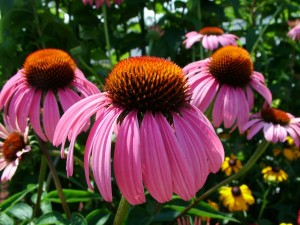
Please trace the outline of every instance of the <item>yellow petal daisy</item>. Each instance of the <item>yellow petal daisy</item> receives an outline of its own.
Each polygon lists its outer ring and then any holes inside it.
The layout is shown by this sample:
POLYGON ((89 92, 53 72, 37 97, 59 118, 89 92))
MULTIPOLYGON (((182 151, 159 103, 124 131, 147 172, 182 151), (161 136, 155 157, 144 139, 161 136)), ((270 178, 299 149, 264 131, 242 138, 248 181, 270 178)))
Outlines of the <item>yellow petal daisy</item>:
POLYGON ((288 174, 283 170, 276 166, 271 167, 270 165, 262 170, 263 177, 265 181, 272 182, 282 182, 288 179, 288 174))
POLYGON ((243 211, 248 210, 248 206, 254 204, 255 201, 250 189, 249 189, 247 185, 244 184, 240 186, 226 187, 221 187, 220 192, 219 190, 220 195, 220 199, 225 207, 227 207, 229 211, 233 212, 234 211, 243 211))
POLYGON ((227 175, 225 176, 230 176, 233 172, 236 173, 242 168, 242 165, 240 160, 233 154, 231 154, 230 157, 225 157, 225 159, 221 167, 221 170, 227 175))

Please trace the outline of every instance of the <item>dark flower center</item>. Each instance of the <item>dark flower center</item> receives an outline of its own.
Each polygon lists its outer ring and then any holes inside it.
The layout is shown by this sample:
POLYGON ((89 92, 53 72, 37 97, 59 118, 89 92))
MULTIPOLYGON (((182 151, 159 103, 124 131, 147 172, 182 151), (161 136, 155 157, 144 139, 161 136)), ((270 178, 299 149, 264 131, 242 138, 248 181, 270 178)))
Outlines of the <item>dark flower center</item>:
POLYGON ((243 87, 247 85, 250 80, 253 69, 253 64, 251 60, 250 56, 248 52, 242 48, 234 46, 225 46, 216 51, 211 57, 211 61, 209 65, 209 70, 212 75, 221 83, 236 87, 243 87))
POLYGON ((137 109, 141 112, 149 111, 156 112, 160 112, 168 114, 173 111, 176 111, 188 101, 188 96, 187 91, 188 85, 182 69, 173 62, 161 58, 144 56, 145 57, 134 57, 121 61, 113 68, 106 81, 105 88, 114 104, 116 104, 128 110, 137 109))
POLYGON ((6 161, 10 162, 14 161, 17 157, 17 152, 22 150, 27 145, 25 144, 23 135, 17 132, 14 132, 10 134, 5 140, 2 147, 2 152, 3 156, 6 161))
POLYGON ((57 49, 43 49, 32 53, 26 59, 24 65, 25 76, 27 81, 30 85, 39 89, 46 90, 50 89, 55 90, 59 88, 65 87, 69 85, 74 78, 74 72, 76 68, 76 65, 72 58, 65 52, 61 50, 57 49))
POLYGON ((229 161, 229 165, 232 167, 236 165, 236 159, 230 159, 229 161))
POLYGON ((278 173, 280 171, 280 167, 276 166, 273 166, 272 169, 273 172, 278 173))
POLYGON ((217 27, 205 27, 199 30, 199 32, 200 34, 205 35, 220 35, 224 34, 224 32, 221 28, 217 27))
POLYGON ((235 186, 231 188, 233 189, 231 191, 233 196, 237 197, 241 195, 241 191, 239 187, 235 186))
POLYGON ((267 122, 275 124, 285 125, 289 124, 290 120, 290 118, 287 113, 281 110, 273 108, 266 108, 261 111, 261 115, 264 121, 267 122))

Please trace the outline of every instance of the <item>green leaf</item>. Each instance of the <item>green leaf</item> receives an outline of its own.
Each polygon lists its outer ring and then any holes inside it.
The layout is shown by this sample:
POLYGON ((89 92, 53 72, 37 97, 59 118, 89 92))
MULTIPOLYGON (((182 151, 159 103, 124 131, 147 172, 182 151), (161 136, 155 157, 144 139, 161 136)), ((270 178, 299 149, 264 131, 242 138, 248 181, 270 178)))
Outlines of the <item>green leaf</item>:
POLYGON ((62 225, 67 223, 67 220, 58 212, 49 212, 51 213, 47 213, 38 218, 35 222, 36 225, 50 225, 48 224, 62 225))
MULTIPOLYGON (((68 189, 63 189, 63 192, 68 203, 81 202, 85 202, 97 199, 101 199, 100 195, 89 191, 78 190, 68 189)), ((45 195, 42 201, 49 201, 57 203, 61 203, 61 201, 56 190, 54 190, 45 195)))
POLYGON ((3 225, 14 225, 14 220, 6 214, 1 212, 0 213, 0 224, 3 225))
POLYGON ((70 224, 75 225, 87 225, 87 221, 85 219, 81 214, 77 213, 73 213, 71 216, 70 220, 69 221, 70 224))
POLYGON ((21 220, 26 220, 31 218, 33 211, 31 207, 27 204, 23 203, 16 203, 9 211, 9 213, 13 215, 15 217, 21 220))
POLYGON ((89 225, 102 225, 106 224, 106 223, 111 215, 111 214, 108 210, 104 209, 98 209, 93 211, 86 216, 86 221, 87 221, 89 225))
POLYGON ((15 194, 4 201, 0 204, 0 207, 3 212, 6 212, 18 202, 26 195, 30 192, 31 192, 37 188, 37 185, 30 184, 26 186, 28 188, 23 191, 15 194))
MULTIPOLYGON (((222 213, 218 212, 209 212, 201 210, 196 208, 191 208, 193 209, 189 210, 189 214, 195 215, 197 216, 213 218, 218 219, 227 220, 236 222, 240 223, 240 221, 232 217, 230 216, 232 215, 226 215, 222 213)), ((167 205, 164 207, 170 208, 177 211, 182 212, 186 207, 183 206, 167 205)))

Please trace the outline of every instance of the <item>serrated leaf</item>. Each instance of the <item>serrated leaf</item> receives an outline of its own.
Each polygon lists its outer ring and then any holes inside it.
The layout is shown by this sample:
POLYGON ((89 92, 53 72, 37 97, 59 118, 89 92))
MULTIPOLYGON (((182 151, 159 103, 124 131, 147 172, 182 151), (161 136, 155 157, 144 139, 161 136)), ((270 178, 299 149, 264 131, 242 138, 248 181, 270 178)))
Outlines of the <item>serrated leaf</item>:
POLYGON ((28 204, 22 203, 16 203, 9 211, 10 215, 11 214, 15 217, 21 220, 26 220, 31 218, 33 211, 33 210, 28 204))

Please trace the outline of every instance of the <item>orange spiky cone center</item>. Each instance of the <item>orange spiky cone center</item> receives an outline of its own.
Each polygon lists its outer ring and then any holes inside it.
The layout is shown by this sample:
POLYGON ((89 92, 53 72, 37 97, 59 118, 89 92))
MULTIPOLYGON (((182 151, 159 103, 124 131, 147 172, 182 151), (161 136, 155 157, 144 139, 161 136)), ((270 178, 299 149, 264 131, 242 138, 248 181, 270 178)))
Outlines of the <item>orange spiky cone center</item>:
POLYGON ((106 81, 105 87, 110 97, 113 101, 113 103, 126 109, 127 110, 137 109, 141 112, 149 111, 166 113, 167 114, 173 111, 176 111, 187 102, 188 95, 187 90, 188 85, 182 69, 174 63, 170 61, 161 58, 145 56, 143 57, 134 57, 121 61, 113 68, 106 81))
POLYGON ((209 71, 220 83, 225 84, 236 87, 243 87, 249 83, 253 70, 253 64, 250 56, 248 52, 242 48, 234 46, 225 46, 216 51, 211 57, 211 61, 209 65, 209 71))
POLYGON ((31 53, 26 59, 23 68, 24 68, 26 80, 27 80, 28 84, 39 89, 46 90, 50 89, 54 90, 68 86, 74 78, 74 72, 76 68, 76 65, 72 58, 65 52, 61 50, 57 49, 44 49, 31 53))
POLYGON ((205 35, 220 35, 224 34, 224 32, 221 28, 217 27, 205 27, 199 30, 199 32, 200 34, 205 35))
POLYGON ((3 156, 6 161, 10 162, 14 161, 17 157, 17 152, 21 151, 26 145, 24 141, 24 136, 17 132, 14 132, 10 134, 5 140, 2 147, 2 152, 3 156))
POLYGON ((262 118, 263 118, 265 122, 267 122, 275 124, 285 125, 289 124, 290 120, 291 120, 287 113, 281 110, 273 108, 266 108, 261 111, 262 118))

